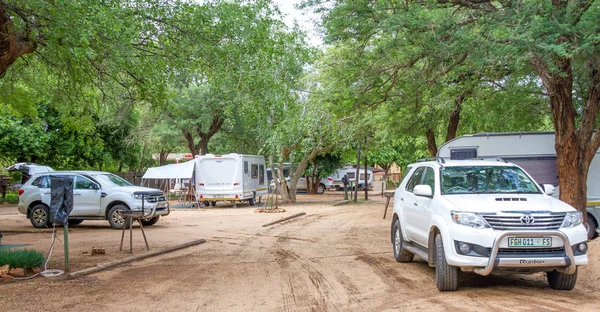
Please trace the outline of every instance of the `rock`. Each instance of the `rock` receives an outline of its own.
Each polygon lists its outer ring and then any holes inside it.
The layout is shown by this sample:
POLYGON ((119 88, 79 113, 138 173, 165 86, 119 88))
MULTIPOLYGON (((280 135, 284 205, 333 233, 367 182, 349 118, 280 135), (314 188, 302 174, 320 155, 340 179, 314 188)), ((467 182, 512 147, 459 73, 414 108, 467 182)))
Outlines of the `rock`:
POLYGON ((34 267, 31 269, 34 274, 37 274, 41 272, 41 268, 39 267, 34 267))
POLYGON ((5 283, 9 283, 14 281, 14 277, 10 275, 4 275, 2 278, 2 282, 5 283))
POLYGON ((14 277, 24 277, 25 275, 24 269, 22 268, 14 268, 9 271, 9 274, 14 277))
POLYGON ((105 254, 105 250, 106 249, 102 248, 93 247, 92 250, 91 254, 94 255, 105 254))
POLYGON ((8 274, 9 270, 10 270, 10 266, 7 264, 8 265, 1 266, 0 269, 0 277, 4 276, 4 275, 8 274))

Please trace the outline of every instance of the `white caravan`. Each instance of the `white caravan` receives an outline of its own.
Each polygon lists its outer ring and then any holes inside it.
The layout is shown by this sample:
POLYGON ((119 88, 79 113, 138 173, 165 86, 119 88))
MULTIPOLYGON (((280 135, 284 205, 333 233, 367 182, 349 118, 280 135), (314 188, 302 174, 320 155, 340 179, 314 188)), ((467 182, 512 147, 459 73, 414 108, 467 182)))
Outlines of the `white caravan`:
MULTIPOLYGON (((523 133, 483 133, 462 136, 449 141, 439 147, 437 157, 447 159, 464 159, 497 157, 520 166, 534 178, 538 184, 551 184, 558 187, 558 177, 556 163, 555 136, 554 132, 527 132, 523 133)), ((598 228, 600 217, 600 180, 598 176, 600 172, 600 153, 596 150, 596 155, 593 159, 589 169, 587 183, 587 204, 589 235, 590 239, 595 235, 594 230, 598 228)), ((557 191, 552 197, 558 197, 557 191)))
POLYGON ((217 201, 231 201, 235 204, 239 201, 247 201, 252 207, 255 203, 256 199, 268 194, 268 182, 266 178, 266 167, 264 157, 255 155, 245 155, 232 153, 224 155, 217 155, 209 154, 196 156, 196 175, 196 195, 198 201, 203 201, 207 207, 210 204, 215 207, 217 201))

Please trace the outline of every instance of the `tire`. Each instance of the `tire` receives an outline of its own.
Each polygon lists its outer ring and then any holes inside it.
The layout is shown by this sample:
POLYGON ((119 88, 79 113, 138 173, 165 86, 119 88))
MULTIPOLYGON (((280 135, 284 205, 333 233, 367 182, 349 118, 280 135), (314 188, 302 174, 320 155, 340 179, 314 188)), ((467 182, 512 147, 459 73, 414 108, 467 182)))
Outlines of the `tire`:
POLYGON ((256 199, 252 198, 248 200, 248 202, 250 206, 254 206, 255 204, 255 200, 256 199))
POLYGON ((453 266, 448 265, 445 255, 443 243, 442 239, 441 234, 437 234, 435 239, 436 249, 436 285, 439 291, 454 291, 458 289, 458 268, 453 266))
POLYGON ((324 184, 319 184, 317 187, 317 191, 316 189, 317 194, 323 194, 325 192, 326 188, 324 184))
POLYGON ((31 208, 30 214, 29 218, 33 226, 37 228, 46 228, 51 226, 50 220, 49 209, 46 205, 42 204, 37 204, 31 208))
POLYGON ((588 213, 587 218, 587 223, 586 227, 587 231, 587 236, 588 240, 594 239, 594 238, 598 237, 598 235, 596 231, 597 225, 594 218, 590 215, 588 213))
POLYGON ((204 200, 204 204, 206 207, 210 206, 210 203, 207 199, 205 202, 204 200))
POLYGON ((107 218, 111 227, 114 229, 121 229, 126 228, 130 226, 130 222, 127 222, 126 217, 125 219, 122 215, 121 217, 120 211, 125 211, 130 209, 126 206, 122 204, 117 204, 112 207, 109 211, 107 215, 107 218))
POLYGON ((68 225, 69 225, 75 226, 80 224, 85 220, 76 219, 68 219, 68 225))
POLYGON ((401 233, 400 222, 398 218, 394 223, 393 232, 392 230, 393 235, 392 242, 393 240, 393 245, 394 257, 396 261, 402 263, 410 262, 414 259, 414 254, 402 248, 402 244, 404 243, 401 233))
POLYGON ((572 290, 575 286, 577 279, 577 268, 575 273, 571 275, 566 274, 555 270, 547 272, 547 279, 549 284, 552 289, 559 290, 572 290))
POLYGON ((217 202, 215 201, 211 201, 211 205, 214 207, 215 207, 217 202))
POLYGON ((151 226, 157 223, 160 217, 161 216, 157 216, 152 218, 146 219, 142 219, 141 222, 143 226, 151 226))

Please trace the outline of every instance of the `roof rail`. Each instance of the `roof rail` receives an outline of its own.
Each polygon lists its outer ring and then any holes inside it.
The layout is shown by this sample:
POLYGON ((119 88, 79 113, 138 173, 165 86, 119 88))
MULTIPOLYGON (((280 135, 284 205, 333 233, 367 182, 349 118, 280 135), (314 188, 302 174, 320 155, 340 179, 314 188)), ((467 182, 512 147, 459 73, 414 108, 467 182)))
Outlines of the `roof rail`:
POLYGON ((440 157, 435 157, 437 158, 425 158, 419 159, 418 158, 417 163, 422 162, 432 161, 436 161, 440 164, 444 164, 445 162, 445 160, 444 159, 440 157))
POLYGON ((474 157, 476 158, 471 158, 467 160, 485 160, 492 161, 494 160, 500 162, 508 163, 507 161, 500 157, 474 157))

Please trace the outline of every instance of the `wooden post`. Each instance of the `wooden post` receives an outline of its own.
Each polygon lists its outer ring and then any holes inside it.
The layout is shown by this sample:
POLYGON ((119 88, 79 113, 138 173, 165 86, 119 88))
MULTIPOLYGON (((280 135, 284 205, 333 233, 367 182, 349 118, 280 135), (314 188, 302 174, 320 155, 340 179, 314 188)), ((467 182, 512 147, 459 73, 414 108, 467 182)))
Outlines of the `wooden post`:
POLYGON ((65 268, 65 272, 68 272, 69 270, 69 252, 68 233, 68 223, 65 223, 63 227, 64 237, 64 248, 65 268))

